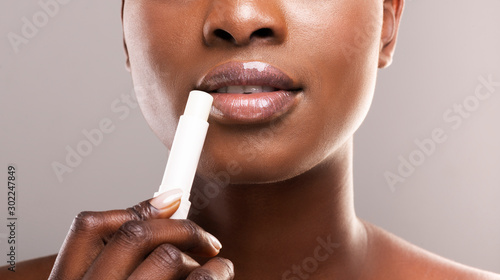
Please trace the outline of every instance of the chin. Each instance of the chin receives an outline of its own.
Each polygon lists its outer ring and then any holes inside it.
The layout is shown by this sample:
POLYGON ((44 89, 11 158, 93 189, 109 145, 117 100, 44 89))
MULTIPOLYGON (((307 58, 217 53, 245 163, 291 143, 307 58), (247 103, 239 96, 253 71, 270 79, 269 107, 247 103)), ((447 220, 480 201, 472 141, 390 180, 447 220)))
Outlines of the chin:
POLYGON ((279 150, 273 149, 258 151, 252 150, 252 153, 242 155, 237 153, 227 153, 223 152, 219 154, 205 150, 201 157, 197 172, 197 174, 207 180, 214 182, 219 185, 237 185, 260 184, 267 184, 280 182, 288 180, 306 172, 315 166, 319 159, 303 149, 296 152, 290 152, 298 150, 289 148, 279 150))

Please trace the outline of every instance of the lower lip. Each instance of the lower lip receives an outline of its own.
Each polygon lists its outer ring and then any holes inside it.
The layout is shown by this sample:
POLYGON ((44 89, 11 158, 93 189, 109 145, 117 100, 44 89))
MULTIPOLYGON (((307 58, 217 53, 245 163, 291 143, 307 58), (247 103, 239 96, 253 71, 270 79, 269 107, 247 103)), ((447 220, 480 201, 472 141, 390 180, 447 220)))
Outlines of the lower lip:
POLYGON ((297 101, 298 92, 281 90, 279 91, 247 94, 231 93, 211 93, 214 99, 211 116, 223 123, 245 124, 260 123, 264 123, 279 117, 290 111, 294 106, 297 101))

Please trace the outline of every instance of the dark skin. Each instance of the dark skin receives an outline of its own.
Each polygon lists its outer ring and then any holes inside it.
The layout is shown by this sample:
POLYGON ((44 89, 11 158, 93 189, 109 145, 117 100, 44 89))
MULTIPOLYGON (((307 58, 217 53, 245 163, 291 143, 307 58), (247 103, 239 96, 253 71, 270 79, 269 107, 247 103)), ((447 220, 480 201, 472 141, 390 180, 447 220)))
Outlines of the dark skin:
POLYGON ((265 61, 283 70, 292 78, 299 100, 291 111, 275 120, 254 125, 228 124, 210 116, 210 127, 193 188, 193 193, 204 193, 210 181, 218 192, 202 205, 194 196, 189 221, 168 219, 179 205, 177 198, 162 204, 163 197, 143 202, 130 209, 105 212, 83 212, 76 218, 54 265, 54 256, 19 265, 13 279, 46 279, 52 266, 51 279, 217 279, 500 279, 498 275, 481 271, 446 260, 416 247, 356 217, 353 200, 352 162, 353 134, 366 116, 373 94, 377 70, 391 64, 404 0, 357 1, 265 0, 243 1, 225 0, 197 1, 125 0, 123 12, 124 35, 128 67, 131 71, 141 108, 149 125, 167 147, 171 145, 177 121, 183 110, 189 90, 200 89, 199 81, 213 66, 230 61, 265 61), (222 251, 213 234, 224 246, 222 251), (326 242, 329 249, 317 246, 326 242))

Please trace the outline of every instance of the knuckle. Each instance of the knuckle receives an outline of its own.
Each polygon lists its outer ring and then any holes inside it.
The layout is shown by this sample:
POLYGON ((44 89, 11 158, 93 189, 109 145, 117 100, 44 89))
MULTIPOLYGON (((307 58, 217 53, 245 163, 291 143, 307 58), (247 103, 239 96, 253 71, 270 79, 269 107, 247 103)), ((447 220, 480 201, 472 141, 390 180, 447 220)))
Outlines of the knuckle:
POLYGON ((203 230, 195 223, 189 220, 181 220, 181 226, 184 231, 190 236, 194 237, 194 239, 198 240, 203 238, 203 233, 202 235, 203 230))
POLYGON ((153 264, 160 268, 166 268, 164 267, 170 268, 179 269, 185 264, 185 260, 182 252, 174 246, 169 244, 163 244, 156 248, 150 256, 152 258, 153 264))
POLYGON ((132 207, 126 209, 127 211, 130 215, 132 220, 144 221, 149 219, 152 215, 151 208, 148 202, 144 201, 132 207))
POLYGON ((224 258, 218 257, 216 257, 211 260, 217 262, 226 270, 226 271, 230 277, 234 277, 234 267, 233 263, 229 260, 224 258))
POLYGON ((152 239, 152 230, 148 227, 146 223, 138 221, 128 221, 121 226, 117 232, 115 236, 117 242, 121 243, 126 246, 140 247, 144 244, 149 244, 152 239))
POLYGON ((90 231, 94 229, 95 229, 101 225, 101 220, 98 213, 97 212, 83 211, 78 214, 74 219, 71 227, 71 231, 75 232, 90 231))
POLYGON ((207 267, 200 267, 196 269, 189 275, 188 280, 201 280, 224 279, 234 279, 234 268, 232 262, 225 258, 215 257, 209 261, 210 265, 210 269, 207 267))
POLYGON ((191 273, 187 279, 188 280, 214 280, 217 279, 213 276, 211 271, 207 269, 203 268, 198 268, 191 273))

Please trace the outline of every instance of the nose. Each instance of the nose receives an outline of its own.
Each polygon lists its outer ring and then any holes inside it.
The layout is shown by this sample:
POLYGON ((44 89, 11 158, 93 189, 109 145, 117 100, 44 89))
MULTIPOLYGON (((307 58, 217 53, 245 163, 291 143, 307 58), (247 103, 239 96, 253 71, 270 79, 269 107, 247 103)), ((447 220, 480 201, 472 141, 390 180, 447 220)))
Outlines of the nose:
POLYGON ((243 46, 259 42, 265 42, 269 44, 281 44, 285 39, 287 31, 283 13, 275 1, 269 0, 255 0, 251 1, 235 0, 214 0, 209 10, 204 23, 203 30, 204 41, 207 46, 226 45, 243 46))

